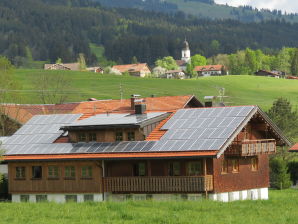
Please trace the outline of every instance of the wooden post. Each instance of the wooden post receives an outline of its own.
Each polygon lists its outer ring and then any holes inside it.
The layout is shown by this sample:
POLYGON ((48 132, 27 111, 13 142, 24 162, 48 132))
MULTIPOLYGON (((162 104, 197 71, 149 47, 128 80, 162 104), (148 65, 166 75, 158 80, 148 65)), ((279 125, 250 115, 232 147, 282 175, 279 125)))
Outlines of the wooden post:
POLYGON ((105 173, 105 167, 104 160, 102 160, 102 165, 101 163, 102 171, 102 188, 103 202, 105 199, 104 195, 105 193, 105 185, 104 181, 105 173))
POLYGON ((204 181, 205 195, 206 200, 208 198, 208 194, 207 190, 206 183, 207 169, 206 158, 203 158, 203 171, 204 181))

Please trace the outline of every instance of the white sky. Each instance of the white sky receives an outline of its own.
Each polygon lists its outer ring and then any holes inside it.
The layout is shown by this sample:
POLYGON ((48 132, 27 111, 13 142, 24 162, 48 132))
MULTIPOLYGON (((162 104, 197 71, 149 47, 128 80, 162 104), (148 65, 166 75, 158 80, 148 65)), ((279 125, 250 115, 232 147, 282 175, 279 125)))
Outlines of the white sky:
POLYGON ((270 9, 276 9, 288 12, 292 12, 293 13, 298 12, 298 1, 296 0, 215 0, 216 3, 220 4, 224 4, 228 3, 228 5, 232 6, 249 5, 255 7, 259 9, 263 8, 270 9))

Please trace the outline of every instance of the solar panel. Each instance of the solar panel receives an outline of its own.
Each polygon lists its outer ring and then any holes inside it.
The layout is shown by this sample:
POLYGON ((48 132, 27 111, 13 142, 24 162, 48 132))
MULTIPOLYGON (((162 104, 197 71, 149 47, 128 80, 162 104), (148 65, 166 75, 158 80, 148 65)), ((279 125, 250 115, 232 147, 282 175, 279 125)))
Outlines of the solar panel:
POLYGON ((151 141, 147 143, 141 150, 142 151, 150 151, 156 144, 156 142, 151 141))

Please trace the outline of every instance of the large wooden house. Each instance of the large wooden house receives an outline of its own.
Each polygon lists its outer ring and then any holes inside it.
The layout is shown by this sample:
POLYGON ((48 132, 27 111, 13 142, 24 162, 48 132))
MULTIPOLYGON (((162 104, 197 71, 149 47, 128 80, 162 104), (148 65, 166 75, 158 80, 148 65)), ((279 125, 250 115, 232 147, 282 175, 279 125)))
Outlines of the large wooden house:
POLYGON ((226 201, 253 199, 268 199, 269 173, 268 155, 276 152, 276 147, 291 144, 266 115, 256 106, 220 107, 212 108, 190 108, 150 112, 146 111, 144 103, 134 104, 136 110, 132 113, 106 113, 86 117, 82 114, 36 115, 23 126, 12 136, 4 141, 5 161, 8 165, 9 191, 14 202, 25 201, 35 202, 46 200, 59 202, 72 201, 91 201, 137 199, 165 199, 178 198, 194 200, 207 197, 213 200, 226 201))

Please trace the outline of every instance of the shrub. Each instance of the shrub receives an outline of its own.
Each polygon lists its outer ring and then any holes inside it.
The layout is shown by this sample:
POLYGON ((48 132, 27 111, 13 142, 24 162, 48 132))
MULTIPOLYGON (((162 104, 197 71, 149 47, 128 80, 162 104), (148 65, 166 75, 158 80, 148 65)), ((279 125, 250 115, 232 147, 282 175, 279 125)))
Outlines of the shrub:
POLYGON ((290 175, 288 172, 287 162, 283 160, 280 158, 274 158, 270 160, 270 180, 271 186, 272 188, 281 189, 286 189, 290 187, 291 186, 291 182, 290 175))

